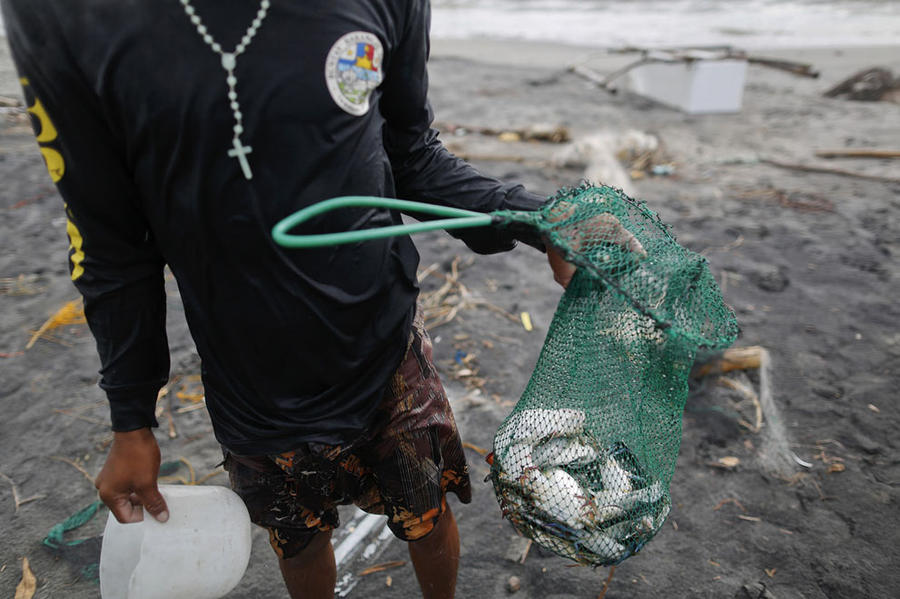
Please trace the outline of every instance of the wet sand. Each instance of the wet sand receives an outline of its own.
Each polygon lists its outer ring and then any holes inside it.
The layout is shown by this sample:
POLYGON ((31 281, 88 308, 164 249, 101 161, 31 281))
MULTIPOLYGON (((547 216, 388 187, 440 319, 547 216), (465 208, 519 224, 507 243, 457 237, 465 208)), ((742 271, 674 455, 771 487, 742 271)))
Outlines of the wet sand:
MULTIPOLYGON (((758 159, 838 168, 879 177, 900 177, 897 160, 816 159, 814 150, 841 148, 897 148, 900 137, 900 105, 822 98, 822 91, 864 67, 883 65, 900 72, 898 48, 812 49, 767 54, 811 62, 823 73, 817 81, 751 65, 741 114, 690 116, 623 92, 613 96, 564 71, 575 55, 600 72, 610 72, 628 58, 563 46, 480 42, 435 42, 431 67, 432 99, 440 123, 463 126, 469 134, 444 133, 445 143, 486 172, 548 194, 585 176, 584 160, 561 160, 562 144, 502 141, 470 132, 478 128, 523 129, 540 122, 566 126, 576 142, 601 139, 615 146, 629 129, 654 134, 662 143, 657 159, 673 173, 628 181, 633 192, 672 225, 679 242, 706 255, 743 329, 738 346, 761 345, 771 353, 772 400, 758 434, 739 424, 748 408, 712 378, 694 383, 685 414, 683 443, 672 487, 673 510, 662 532, 639 554, 617 568, 607 597, 894 597, 900 587, 898 509, 898 388, 900 384, 900 272, 900 183, 784 169, 758 159), (712 466, 725 456, 740 459, 735 469, 712 466), (782 427, 784 440, 770 433, 782 427)), ((61 559, 40 543, 51 527, 95 500, 93 485, 67 459, 92 476, 99 470, 110 437, 93 342, 84 324, 63 327, 25 351, 31 331, 77 293, 67 277, 64 216, 23 113, 0 113, 0 245, 0 276, 5 280, 0 302, 0 390, 5 416, 0 423, 0 471, 15 482, 19 500, 38 497, 16 509, 10 482, 0 479, 0 593, 10 597, 21 576, 21 557, 27 556, 38 579, 37 597, 97 597, 100 591, 78 569, 96 559, 95 541, 61 559)), ((466 308, 450 323, 432 330, 436 354, 465 441, 483 449, 526 384, 560 294, 542 255, 526 247, 499 256, 477 257, 445 233, 417 237, 424 268, 436 263, 446 273, 455 255, 472 261, 459 278, 474 293, 513 314, 528 311, 536 327, 532 332, 492 311, 466 308), (453 360, 458 350, 475 355, 469 365, 484 382, 478 394, 453 360)), ((521 579, 520 598, 597 597, 608 571, 578 567, 533 547, 523 564, 506 559, 515 533, 501 518, 479 454, 469 452, 476 498, 468 507, 451 500, 463 535, 458 597, 507 597, 506 582, 513 574, 521 579)), ((381 540, 368 557, 350 556, 339 567, 354 597, 418 597, 415 578, 402 543, 381 540), (359 577, 364 567, 404 559, 403 567, 359 577)), ((176 438, 168 438, 166 416, 157 434, 165 461, 187 458, 199 477, 214 471, 221 458, 205 413, 172 394, 176 438)), ((229 598, 285 596, 263 532, 257 530, 248 574, 229 598)), ((173 281, 169 281, 169 333, 173 376, 187 378, 200 370, 173 281)), ((0 96, 18 95, 4 46, 0 53, 0 96)), ((66 540, 99 536, 106 512, 67 536, 66 540)), ((729 376, 758 389, 757 372, 729 376)), ((433 274, 422 281, 426 293, 440 283, 433 274)), ((225 484, 221 474, 207 482, 225 484)), ((190 478, 184 466, 175 475, 190 478)))

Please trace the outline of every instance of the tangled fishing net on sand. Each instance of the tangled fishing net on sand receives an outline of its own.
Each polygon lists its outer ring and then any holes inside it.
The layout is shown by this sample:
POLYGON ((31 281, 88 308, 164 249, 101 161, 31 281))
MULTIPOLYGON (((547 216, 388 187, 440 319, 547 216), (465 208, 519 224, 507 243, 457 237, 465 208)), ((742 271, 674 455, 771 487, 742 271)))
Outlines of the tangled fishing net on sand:
POLYGON ((609 187, 584 187, 562 190, 542 211, 494 213, 497 226, 535 228, 579 268, 559 304, 533 374, 520 401, 499 428, 494 439, 491 478, 503 514, 520 533, 559 555, 593 566, 616 564, 639 551, 659 530, 671 509, 669 488, 680 444, 682 414, 688 391, 687 378, 698 348, 725 348, 736 339, 738 328, 732 312, 725 304, 705 258, 678 245, 666 226, 646 206, 609 187))

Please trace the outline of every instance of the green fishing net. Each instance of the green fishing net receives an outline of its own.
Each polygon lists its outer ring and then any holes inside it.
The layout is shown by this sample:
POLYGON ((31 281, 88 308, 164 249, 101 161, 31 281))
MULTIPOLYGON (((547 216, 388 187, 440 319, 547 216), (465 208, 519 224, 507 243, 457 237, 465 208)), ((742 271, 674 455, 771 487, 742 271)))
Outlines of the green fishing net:
POLYGON ((559 303, 533 374, 519 402, 500 427, 494 439, 491 479, 503 513, 519 532, 557 554, 594 566, 615 564, 638 552, 659 530, 671 509, 669 489, 680 444, 682 414, 688 391, 688 375, 698 348, 727 348, 739 332, 732 311, 725 305, 705 258, 680 246, 654 212, 611 187, 583 187, 563 190, 538 213, 494 212, 494 224, 510 227, 534 227, 579 268, 559 303))
POLYGON ((491 477, 502 511, 519 532, 558 554, 595 566, 615 564, 639 551, 660 529, 671 508, 669 488, 680 443, 682 413, 687 394, 687 377, 698 349, 724 349, 736 339, 737 323, 726 305, 704 258, 678 245, 657 215, 614 188, 585 186, 562 191, 538 212, 497 211, 487 215, 461 209, 386 198, 352 196, 330 199, 307 207, 277 222, 271 234, 278 244, 291 249, 351 243, 442 228, 457 229, 492 225, 543 237, 579 268, 558 306, 534 372, 519 403, 498 429, 494 441, 491 477), (290 230, 326 212, 347 207, 387 208, 439 216, 442 220, 334 233, 290 234, 290 230))

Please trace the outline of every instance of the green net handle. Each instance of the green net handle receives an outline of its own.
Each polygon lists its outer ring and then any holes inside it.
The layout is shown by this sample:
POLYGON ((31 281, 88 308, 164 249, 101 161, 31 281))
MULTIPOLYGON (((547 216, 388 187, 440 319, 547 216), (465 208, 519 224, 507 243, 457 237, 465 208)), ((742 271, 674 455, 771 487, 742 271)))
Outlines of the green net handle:
POLYGON ((304 208, 279 221, 272 229, 272 236, 276 243, 286 248, 304 248, 328 246, 359 242, 401 235, 406 235, 439 229, 458 229, 493 225, 494 219, 492 215, 463 209, 389 198, 366 196, 344 196, 323 201, 304 208), (373 207, 415 212, 445 217, 438 220, 368 229, 324 234, 294 235, 287 232, 296 226, 326 212, 349 207, 373 207))

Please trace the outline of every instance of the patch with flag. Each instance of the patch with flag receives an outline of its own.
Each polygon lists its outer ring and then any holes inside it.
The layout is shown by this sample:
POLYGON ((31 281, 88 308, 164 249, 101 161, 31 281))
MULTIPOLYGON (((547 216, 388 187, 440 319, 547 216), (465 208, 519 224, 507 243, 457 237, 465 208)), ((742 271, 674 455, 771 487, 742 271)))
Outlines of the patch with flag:
POLYGON ((383 48, 378 38, 372 33, 358 31, 345 34, 336 41, 328 53, 325 70, 326 82, 330 93, 336 104, 342 109, 352 115, 359 116, 366 114, 370 107, 369 99, 373 91, 381 82, 383 78, 382 68, 383 48))

